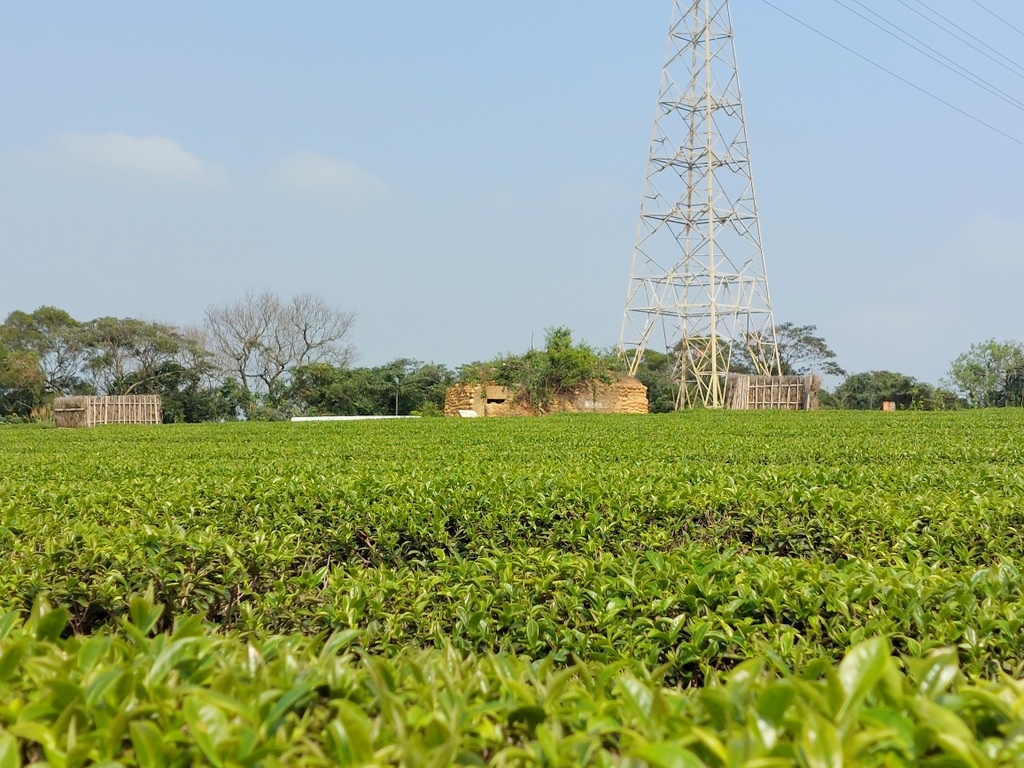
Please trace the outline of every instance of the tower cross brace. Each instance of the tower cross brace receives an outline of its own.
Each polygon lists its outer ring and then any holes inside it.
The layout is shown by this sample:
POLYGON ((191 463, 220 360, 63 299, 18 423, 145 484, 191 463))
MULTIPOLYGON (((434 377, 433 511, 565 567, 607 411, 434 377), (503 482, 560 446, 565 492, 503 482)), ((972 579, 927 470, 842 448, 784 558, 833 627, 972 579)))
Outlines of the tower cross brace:
POLYGON ((675 361, 674 376, 678 386, 676 407, 724 407, 727 373, 742 366, 761 374, 778 374, 780 365, 760 231, 736 59, 729 0, 674 0, 634 249, 620 342, 631 375, 635 375, 649 346, 659 338, 675 361))

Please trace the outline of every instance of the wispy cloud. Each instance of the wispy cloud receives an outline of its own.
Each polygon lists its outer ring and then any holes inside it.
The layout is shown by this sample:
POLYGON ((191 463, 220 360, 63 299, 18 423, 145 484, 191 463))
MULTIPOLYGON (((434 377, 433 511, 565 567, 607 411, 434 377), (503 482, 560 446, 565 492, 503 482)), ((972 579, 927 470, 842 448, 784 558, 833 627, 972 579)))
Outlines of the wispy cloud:
POLYGON ((281 159, 272 174, 273 180, 280 184, 293 188, 340 197, 352 201, 368 201, 380 198, 387 193, 387 185, 374 175, 348 162, 301 149, 281 159))
POLYGON ((209 183, 222 179, 224 174, 210 166, 197 156, 184 149, 179 143, 167 138, 158 136, 138 137, 120 133, 87 134, 79 133, 66 133, 54 136, 53 143, 58 151, 82 161, 94 164, 160 179, 209 183))

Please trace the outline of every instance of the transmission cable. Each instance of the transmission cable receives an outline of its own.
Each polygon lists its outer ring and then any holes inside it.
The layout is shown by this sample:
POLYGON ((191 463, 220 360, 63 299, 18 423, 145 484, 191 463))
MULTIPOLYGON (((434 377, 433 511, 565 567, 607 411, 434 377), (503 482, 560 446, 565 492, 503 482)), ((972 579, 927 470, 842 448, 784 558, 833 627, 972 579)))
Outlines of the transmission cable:
POLYGON ((878 14, 858 0, 851 1, 864 8, 907 37, 923 46, 927 51, 910 42, 846 4, 843 0, 832 0, 838 5, 907 46, 957 75, 1024 112, 1024 103, 997 87, 989 81, 967 69, 882 16, 878 14))
POLYGON ((978 0, 972 0, 972 2, 1008 27, 1024 37, 1024 32, 1019 28, 996 13, 984 5, 978 0))
MULTIPOLYGON (((955 22, 929 6, 922 0, 916 0, 914 1, 936 16, 941 19, 1005 60, 1018 69, 1024 70, 1022 66, 1012 59, 994 48, 955 22)), ((896 0, 905 5, 907 4, 902 0, 896 0)), ((932 23, 938 24, 933 21, 932 23)), ((941 25, 937 25, 941 28, 941 25)))
POLYGON ((1024 68, 1005 55, 996 50, 961 27, 948 19, 945 20, 965 35, 979 42, 997 55, 995 56, 973 43, 969 40, 944 26, 912 6, 905 0, 895 0, 903 6, 940 30, 994 62, 1016 76, 1024 79, 1024 68))
POLYGON ((907 79, 832 37, 779 7, 769 0, 760 1, 802 26, 882 71, 897 79, 921 93, 996 133, 1023 147, 1024 141, 1004 131, 907 79))

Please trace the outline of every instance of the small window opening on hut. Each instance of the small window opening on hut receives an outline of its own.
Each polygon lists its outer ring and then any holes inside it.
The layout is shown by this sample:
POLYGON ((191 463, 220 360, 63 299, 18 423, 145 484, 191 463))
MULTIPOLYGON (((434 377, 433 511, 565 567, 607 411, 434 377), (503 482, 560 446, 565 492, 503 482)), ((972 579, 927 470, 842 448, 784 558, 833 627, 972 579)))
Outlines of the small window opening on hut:
POLYGON ((510 398, 508 391, 505 387, 499 386, 487 386, 485 389, 485 401, 487 405, 498 404, 506 404, 510 398))

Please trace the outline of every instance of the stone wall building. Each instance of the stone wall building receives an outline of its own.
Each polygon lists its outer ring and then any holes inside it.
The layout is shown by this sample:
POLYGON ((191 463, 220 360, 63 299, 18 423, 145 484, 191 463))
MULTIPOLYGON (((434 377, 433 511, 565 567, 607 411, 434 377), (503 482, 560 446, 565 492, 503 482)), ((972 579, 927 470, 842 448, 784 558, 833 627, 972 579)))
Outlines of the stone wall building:
POLYGON ((458 384, 446 390, 444 412, 446 416, 465 416, 486 417, 509 416, 534 416, 549 413, 582 412, 607 413, 648 413, 647 388, 636 379, 625 377, 611 383, 606 383, 596 380, 584 384, 565 394, 555 395, 547 408, 541 409, 530 404, 517 402, 508 388, 492 384, 458 384))

